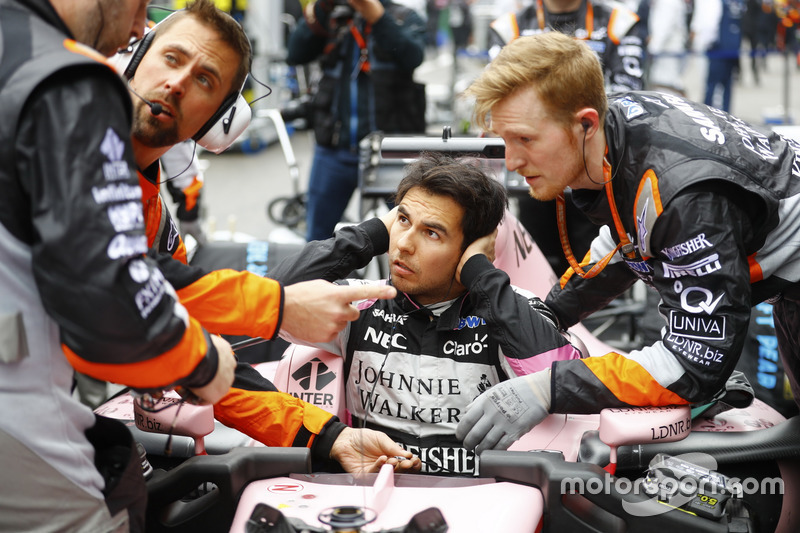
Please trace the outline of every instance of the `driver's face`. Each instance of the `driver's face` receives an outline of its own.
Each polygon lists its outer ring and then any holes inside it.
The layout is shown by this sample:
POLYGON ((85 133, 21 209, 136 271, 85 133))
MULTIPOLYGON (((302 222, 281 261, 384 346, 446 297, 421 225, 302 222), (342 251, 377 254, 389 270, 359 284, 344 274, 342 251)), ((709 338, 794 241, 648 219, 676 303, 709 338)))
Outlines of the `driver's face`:
POLYGON ((413 296, 422 305, 435 303, 456 297, 466 289, 454 279, 455 271, 462 254, 463 233, 461 225, 465 210, 450 197, 434 195, 416 187, 408 191, 399 205, 396 219, 390 230, 389 258, 392 284, 399 290, 413 296))

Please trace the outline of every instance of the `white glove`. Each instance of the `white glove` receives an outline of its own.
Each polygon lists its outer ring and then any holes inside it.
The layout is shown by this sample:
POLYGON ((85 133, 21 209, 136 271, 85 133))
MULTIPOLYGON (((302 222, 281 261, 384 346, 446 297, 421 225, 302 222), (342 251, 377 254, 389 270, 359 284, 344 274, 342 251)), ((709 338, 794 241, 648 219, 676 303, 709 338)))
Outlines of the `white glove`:
POLYGON ((468 407, 456 430, 456 437, 463 441, 464 448, 473 449, 479 455, 483 450, 492 449, 505 450, 547 416, 551 404, 550 381, 550 369, 532 374, 518 377, 500 383, 492 387, 475 399, 468 407))
POLYGON ((194 238, 198 245, 205 245, 208 241, 204 230, 199 219, 192 221, 179 221, 179 229, 183 240, 185 241, 186 235, 190 235, 194 238))

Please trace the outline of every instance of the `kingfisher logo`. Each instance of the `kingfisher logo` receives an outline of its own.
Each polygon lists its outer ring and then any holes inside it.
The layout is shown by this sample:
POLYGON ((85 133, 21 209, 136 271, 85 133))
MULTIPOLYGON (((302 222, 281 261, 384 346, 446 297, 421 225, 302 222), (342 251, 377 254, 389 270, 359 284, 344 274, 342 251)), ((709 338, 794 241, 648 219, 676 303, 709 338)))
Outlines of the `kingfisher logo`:
POLYGON ((291 376, 296 383, 306 392, 291 392, 295 397, 321 407, 333 405, 333 394, 319 392, 326 388, 332 382, 337 379, 337 375, 322 361, 318 358, 314 358, 296 370, 291 376))

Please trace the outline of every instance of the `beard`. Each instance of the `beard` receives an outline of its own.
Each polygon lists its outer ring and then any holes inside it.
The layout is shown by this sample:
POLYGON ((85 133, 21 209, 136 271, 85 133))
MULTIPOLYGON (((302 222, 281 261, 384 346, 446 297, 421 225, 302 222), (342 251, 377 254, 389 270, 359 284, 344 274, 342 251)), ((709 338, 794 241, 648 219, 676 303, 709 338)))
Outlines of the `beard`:
POLYGON ((151 114, 150 107, 143 102, 139 102, 135 110, 135 117, 132 129, 132 135, 140 143, 144 146, 151 148, 161 148, 178 144, 181 140, 179 136, 176 121, 172 121, 172 123, 167 125, 164 124, 151 114))
POLYGON ((584 164, 583 155, 571 137, 570 147, 573 149, 564 154, 561 165, 554 170, 555 177, 548 180, 542 180, 541 178, 529 188, 529 195, 533 198, 540 201, 548 201, 556 199, 569 186, 573 185, 585 174, 586 170, 584 164))

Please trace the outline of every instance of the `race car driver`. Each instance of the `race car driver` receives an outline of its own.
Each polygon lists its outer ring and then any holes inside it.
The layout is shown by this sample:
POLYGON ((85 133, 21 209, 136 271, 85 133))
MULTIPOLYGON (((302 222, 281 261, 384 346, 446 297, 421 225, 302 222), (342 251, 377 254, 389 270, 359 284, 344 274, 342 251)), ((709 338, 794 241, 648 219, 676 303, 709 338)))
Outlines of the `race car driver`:
POLYGON ((377 428, 420 457, 423 473, 473 475, 479 470, 473 453, 463 448, 454 431, 468 404, 486 389, 509 378, 550 367, 551 361, 581 357, 580 351, 565 339, 549 318, 539 299, 527 291, 510 286, 509 275, 493 266, 496 229, 506 210, 505 187, 477 165, 440 154, 427 154, 407 167, 394 199, 398 207, 381 218, 340 229, 327 241, 311 241, 293 258, 286 258, 273 271, 275 276, 297 280, 311 275, 334 281, 367 264, 374 256, 389 252, 390 280, 341 280, 347 284, 391 283, 400 293, 394 300, 360 301, 361 317, 347 328, 332 342, 316 345, 344 358, 346 405, 353 418, 353 425, 377 428))

